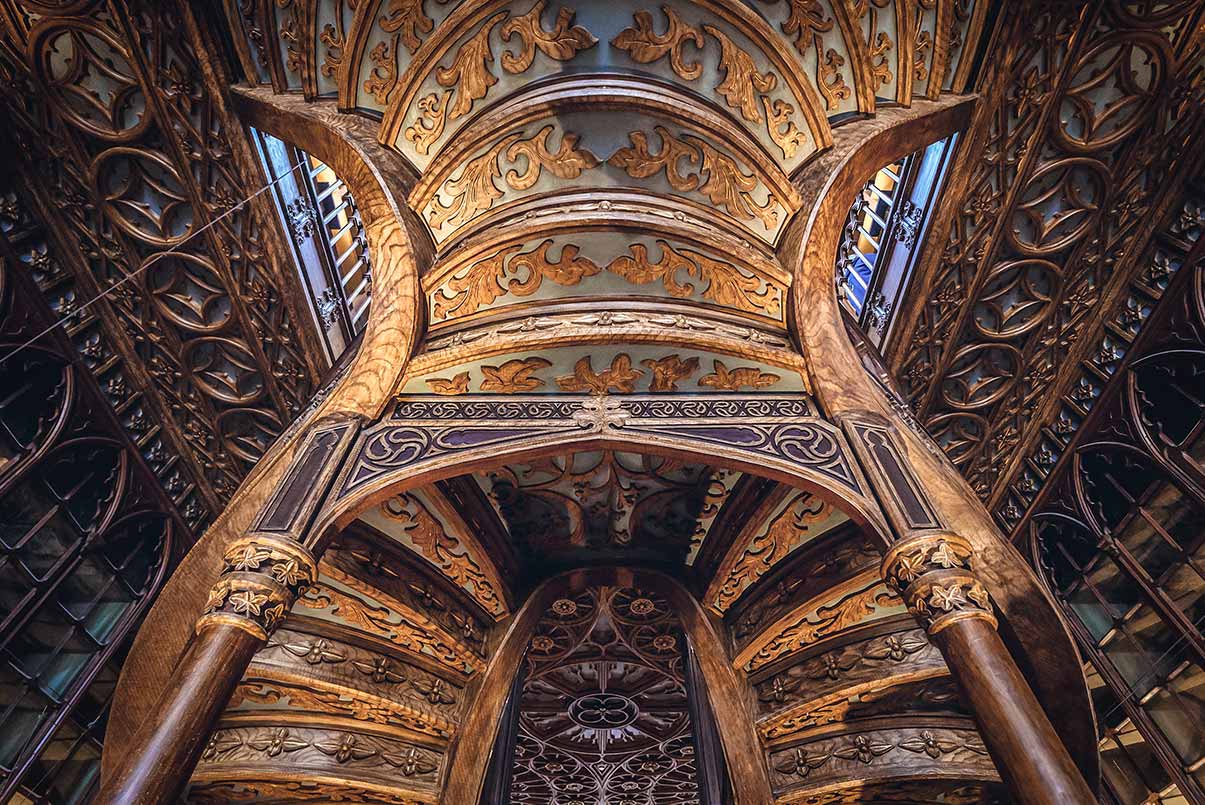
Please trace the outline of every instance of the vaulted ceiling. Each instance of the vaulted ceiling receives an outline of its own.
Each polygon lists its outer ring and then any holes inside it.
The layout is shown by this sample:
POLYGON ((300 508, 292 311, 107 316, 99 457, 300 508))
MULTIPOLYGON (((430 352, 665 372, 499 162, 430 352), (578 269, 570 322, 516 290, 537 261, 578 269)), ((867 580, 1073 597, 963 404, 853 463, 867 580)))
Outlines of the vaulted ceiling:
MULTIPOLYGON (((230 94, 220 40, 171 3, 4 4, 7 36, 0 57, 9 129, 26 175, 17 203, 45 224, 46 239, 23 252, 51 309, 63 317, 106 285, 128 277, 128 290, 92 305, 70 331, 116 408, 143 407, 158 429, 143 455, 197 530, 213 518, 256 459, 312 396, 325 367, 274 213, 263 198, 239 204, 263 178, 232 109, 287 94, 370 121, 375 135, 414 175, 400 195, 421 221, 434 259, 421 268, 427 333, 399 388, 407 396, 622 394, 807 395, 807 380, 788 328, 790 275, 775 252, 801 201, 798 172, 845 127, 891 107, 945 103, 968 86, 989 4, 953 0, 638 4, 289 0, 227 4, 235 60, 253 85, 230 94)), ((676 570, 731 635, 732 662, 754 688, 759 730, 781 802, 980 801, 997 776, 937 652, 878 579, 879 552, 840 510, 764 478, 643 454, 602 450, 548 457, 455 478, 390 499, 347 528, 324 558, 320 579, 256 658, 208 745, 194 780, 195 800, 431 802, 448 770, 448 751, 493 648, 489 637, 538 581, 560 568, 625 559, 676 570)), ((1096 350, 1122 351, 1158 293, 1157 278, 1123 293, 1160 262, 1159 242, 1200 224, 1200 208, 1175 210, 1179 181, 1201 157, 1184 143, 1200 132, 1200 4, 1007 7, 996 24, 978 108, 885 356, 924 423, 1007 525, 1026 504, 1027 473, 1096 350)), ((680 648, 599 653, 635 600, 648 598, 666 638, 677 627, 662 601, 623 588, 594 591, 563 661, 524 689, 516 778, 539 803, 560 789, 593 803, 619 778, 659 791, 689 778, 680 648), (623 700, 599 707, 627 720, 612 733, 571 718, 570 708, 614 676, 623 700)))

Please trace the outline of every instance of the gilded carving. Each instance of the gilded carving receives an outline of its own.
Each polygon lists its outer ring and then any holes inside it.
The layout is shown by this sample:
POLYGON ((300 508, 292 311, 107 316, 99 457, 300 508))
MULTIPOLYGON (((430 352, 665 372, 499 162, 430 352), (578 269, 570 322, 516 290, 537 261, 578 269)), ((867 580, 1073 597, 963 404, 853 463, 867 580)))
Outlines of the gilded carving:
POLYGON ((473 36, 460 47, 449 66, 439 68, 436 72, 436 80, 439 85, 450 90, 454 96, 450 103, 445 100, 444 105, 449 107, 446 113, 449 120, 455 120, 467 114, 475 101, 485 96, 491 86, 497 83, 498 79, 488 67, 494 60, 489 38, 494 28, 508 15, 504 10, 490 17, 473 36))
POLYGON ((268 705, 286 704, 291 709, 341 716, 372 723, 397 725, 442 738, 450 737, 450 725, 440 719, 432 720, 383 698, 365 695, 346 689, 340 692, 316 689, 310 686, 288 685, 272 680, 256 679, 242 682, 231 696, 228 708, 237 708, 246 702, 268 705))
POLYGON ((654 130, 661 140, 661 149, 654 153, 650 149, 647 137, 643 131, 629 132, 631 147, 619 148, 607 162, 624 170, 633 178, 644 179, 663 171, 672 188, 680 192, 698 191, 740 220, 758 219, 767 231, 777 225, 778 211, 772 208, 782 205, 770 191, 765 205, 757 203, 752 194, 761 184, 755 175, 746 174, 733 158, 721 152, 701 138, 688 134, 676 139, 664 126, 655 126, 654 130), (682 160, 686 161, 689 173, 682 174, 682 160))
POLYGON ((405 615, 373 604, 329 584, 319 582, 308 589, 296 602, 300 607, 328 610, 349 625, 380 637, 417 654, 423 654, 462 672, 470 673, 481 667, 481 661, 471 654, 450 643, 432 630, 413 621, 405 615))
MULTIPOLYGON (((553 60, 564 61, 571 59, 580 51, 592 47, 598 40, 582 26, 571 24, 575 13, 572 9, 561 7, 552 30, 545 31, 540 23, 546 0, 538 0, 526 14, 508 19, 509 12, 501 11, 485 21, 475 34, 460 46, 449 65, 437 69, 434 80, 445 90, 427 94, 417 101, 418 117, 404 132, 405 139, 414 144, 416 151, 425 155, 444 132, 447 122, 456 120, 471 112, 474 102, 485 97, 498 80, 490 67, 494 60, 490 39, 493 30, 506 18, 499 35, 504 43, 518 38, 519 51, 505 50, 501 55, 501 68, 511 74, 523 73, 532 65, 537 50, 553 60)), ((421 16, 421 0, 406 0, 416 4, 421 16)))
MULTIPOLYGON (((806 531, 810 525, 825 520, 832 512, 831 506, 818 498, 805 493, 799 495, 762 533, 754 532, 729 567, 710 606, 720 614, 725 613, 743 592, 764 575, 791 550, 797 545, 800 533, 806 531)), ((716 578, 723 573, 722 567, 716 578)))
POLYGON ((424 13, 422 0, 389 0, 386 11, 379 22, 381 29, 389 33, 397 33, 401 42, 412 55, 422 43, 421 35, 429 33, 433 30, 433 20, 424 13))
POLYGON ((405 139, 414 144, 415 149, 419 154, 426 155, 429 151, 431 145, 441 137, 446 127, 448 108, 448 101, 453 91, 445 90, 442 94, 431 93, 419 99, 416 104, 419 114, 414 124, 407 128, 404 133, 405 139))
MULTIPOLYGON (((382 507, 382 512, 391 519, 399 523, 417 551, 454 583, 470 592, 485 611, 496 616, 504 613, 506 609, 500 588, 500 582, 496 577, 491 566, 483 566, 489 561, 487 557, 474 558, 471 547, 453 533, 449 532, 414 495, 403 495, 390 501, 382 507)), ((429 598, 431 594, 424 591, 423 595, 429 598)))
POLYGON ((683 22, 672 8, 667 6, 662 9, 667 21, 666 33, 659 35, 655 33, 651 14, 647 11, 638 11, 634 15, 635 26, 622 31, 610 42, 615 48, 626 51, 633 60, 642 64, 652 63, 668 55, 673 72, 685 80, 695 80, 701 75, 702 67, 697 61, 687 62, 683 54, 683 48, 690 41, 698 51, 704 47, 704 38, 701 30, 683 22))
POLYGON ((548 150, 547 139, 554 127, 549 124, 531 137, 525 138, 519 133, 508 135, 481 155, 469 161, 458 178, 446 180, 427 215, 433 229, 441 229, 449 222, 456 226, 466 223, 479 213, 490 208, 504 193, 494 182, 502 176, 499 160, 504 157, 512 166, 522 159, 527 163, 521 173, 512 167, 505 175, 506 184, 513 190, 528 189, 535 184, 544 168, 563 180, 577 178, 583 170, 598 166, 598 161, 590 152, 577 149, 577 136, 569 133, 562 134, 559 148, 555 153, 548 150), (446 205, 440 197, 449 199, 446 205))
POLYGON ((777 77, 771 72, 759 72, 751 56, 733 43, 727 35, 712 25, 704 25, 705 30, 721 44, 720 68, 725 74, 723 81, 716 87, 716 91, 724 97, 730 107, 739 109, 744 119, 750 122, 760 122, 761 118, 757 102, 757 93, 770 93, 777 85, 777 77))
POLYGON ((396 84, 397 79, 396 50, 397 39, 385 40, 377 44, 369 53, 369 58, 373 65, 368 77, 363 84, 364 90, 372 96, 376 102, 383 105, 388 102, 389 96, 396 84))
POLYGON ((713 361, 713 372, 699 379, 698 385, 725 391, 738 391, 746 387, 754 389, 767 388, 776 384, 781 380, 781 376, 771 373, 763 372, 755 367, 739 367, 729 370, 725 363, 717 359, 713 361))
POLYGON ((532 391, 545 385, 544 381, 533 374, 552 365, 549 361, 540 357, 530 357, 525 359, 514 359, 506 362, 499 366, 482 366, 481 370, 485 376, 480 385, 480 391, 509 394, 532 391))
POLYGON ((583 357, 575 363, 572 375, 558 377, 556 381, 561 390, 571 392, 588 392, 595 395, 603 395, 613 391, 619 393, 634 393, 635 384, 644 374, 643 370, 632 368, 631 356, 626 353, 620 353, 613 358, 609 367, 599 372, 594 371, 590 356, 583 357))
POLYGON ((363 733, 301 726, 285 727, 236 727, 216 730, 202 755, 201 772, 209 771, 205 767, 233 763, 261 762, 266 758, 289 756, 286 762, 290 765, 321 769, 332 765, 411 778, 416 782, 436 783, 442 755, 427 749, 421 749, 401 740, 363 733))
MULTIPOLYGON (((698 61, 687 62, 683 55, 683 47, 691 42, 698 51, 705 46, 704 31, 719 43, 720 49, 718 60, 723 76, 714 89, 748 123, 760 123, 765 110, 767 130, 771 138, 787 158, 792 158, 806 139, 793 120, 796 108, 789 102, 771 99, 768 94, 778 87, 778 76, 772 71, 760 71, 749 52, 740 47, 722 30, 712 25, 703 25, 701 29, 683 22, 672 8, 662 7, 666 20, 666 33, 658 35, 655 31, 651 14, 646 11, 636 12, 633 17, 635 25, 624 30, 611 41, 613 46, 628 53, 633 60, 642 64, 652 63, 668 55, 673 72, 685 81, 694 81, 702 75, 702 66, 698 61)), ((784 31, 796 20, 795 8, 799 3, 792 3, 792 17, 784 25, 784 31)), ((842 59, 830 50, 832 59, 839 65, 842 59)), ((850 91, 844 88, 846 98, 850 91)))
POLYGON ((677 353, 658 359, 643 359, 640 364, 650 369, 652 377, 649 390, 655 392, 674 391, 678 390, 677 381, 690 377, 698 368, 699 363, 697 357, 691 357, 683 362, 677 353))
POLYGON ((465 371, 456 374, 453 378, 427 378, 425 381, 433 393, 448 396, 463 394, 468 392, 470 373, 465 371))
POLYGON ((502 26, 501 41, 508 42, 516 33, 523 47, 517 54, 507 51, 501 55, 502 68, 512 74, 522 73, 531 66, 537 49, 549 58, 559 61, 569 61, 580 51, 591 47, 599 41, 582 26, 571 24, 576 12, 563 6, 558 12, 554 28, 550 31, 542 30, 541 17, 545 7, 545 0, 538 0, 526 14, 509 20, 502 26))
POLYGON ((792 623, 759 648, 745 666, 745 671, 754 671, 769 664, 777 659, 856 623, 875 613, 878 609, 898 605, 898 599, 876 581, 869 585, 846 595, 836 602, 819 606, 792 623))
POLYGON ((799 147, 806 142, 806 135, 800 131, 792 120, 795 111, 793 105, 783 100, 771 100, 763 95, 762 103, 767 119, 767 129, 771 138, 788 159, 794 157, 799 147))

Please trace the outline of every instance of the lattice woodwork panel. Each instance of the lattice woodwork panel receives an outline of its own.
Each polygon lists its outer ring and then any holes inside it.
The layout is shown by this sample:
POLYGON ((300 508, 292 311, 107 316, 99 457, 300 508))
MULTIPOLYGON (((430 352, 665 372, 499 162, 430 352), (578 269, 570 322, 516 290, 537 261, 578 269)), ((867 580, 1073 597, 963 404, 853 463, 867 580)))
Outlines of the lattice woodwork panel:
POLYGON ((1103 316, 1125 283, 1141 269, 1136 260, 1150 236, 1150 220, 1168 207, 1199 154, 1190 144, 1201 132, 1200 44, 1194 34, 1201 9, 1198 2, 1174 3, 1152 11, 1115 1, 1090 6, 1043 4, 1010 6, 993 59, 1005 68, 985 75, 983 87, 988 99, 960 164, 967 177, 938 222, 946 235, 927 247, 933 256, 911 322, 888 352, 921 419, 984 500, 995 500, 1020 469, 1021 454, 1054 415, 1057 396, 1049 391, 1072 383, 1077 360, 1088 353, 1103 316))
POLYGON ((303 319, 295 312, 292 270, 273 255, 285 254, 264 201, 240 205, 258 186, 259 175, 240 130, 213 86, 215 65, 197 51, 198 32, 189 30, 190 15, 171 2, 112 7, 84 2, 60 14, 14 14, 5 31, 4 95, 20 165, 40 216, 47 220, 78 290, 57 307, 61 316, 113 283, 124 283, 94 311, 127 359, 135 362, 142 391, 155 398, 154 412, 173 447, 184 454, 209 509, 219 509, 247 471, 310 397, 318 370, 303 319))

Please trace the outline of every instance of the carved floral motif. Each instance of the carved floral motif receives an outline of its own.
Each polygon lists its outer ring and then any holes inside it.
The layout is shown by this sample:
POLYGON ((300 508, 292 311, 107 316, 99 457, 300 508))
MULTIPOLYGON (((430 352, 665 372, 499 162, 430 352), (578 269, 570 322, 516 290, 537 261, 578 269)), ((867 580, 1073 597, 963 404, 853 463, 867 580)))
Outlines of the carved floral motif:
POLYGON ((671 187, 680 192, 697 191, 741 221, 758 220, 766 230, 773 230, 777 223, 782 202, 770 191, 764 205, 755 200, 753 192, 763 186, 755 175, 749 174, 732 158, 701 138, 691 134, 683 134, 679 139, 663 126, 658 125, 653 128, 660 140, 660 151, 652 151, 645 133, 639 130, 628 133, 632 146, 619 149, 607 160, 610 165, 623 169, 630 177, 638 179, 647 178, 663 172, 671 187), (688 165, 686 174, 682 172, 683 160, 688 165))
POLYGON ((512 166, 524 164, 522 172, 513 167, 505 174, 506 185, 513 190, 525 190, 533 186, 544 169, 561 179, 576 179, 584 170, 598 166, 598 161, 590 152, 577 149, 577 136, 569 133, 562 134, 559 148, 555 153, 548 150, 547 139, 555 128, 548 124, 534 135, 525 139, 521 133, 509 134, 484 153, 470 160, 455 179, 448 179, 428 206, 427 217, 434 229, 441 230, 447 224, 457 227, 469 222, 480 212, 490 209, 505 194, 494 181, 503 177, 500 165, 501 158, 512 166))
MULTIPOLYGON (((474 313, 507 295, 526 297, 538 291, 546 279, 564 287, 578 286, 584 279, 596 276, 605 269, 581 254, 578 246, 569 243, 563 246, 556 261, 550 257, 553 240, 542 241, 534 250, 522 251, 519 245, 508 247, 487 258, 475 262, 466 270, 455 274, 432 292, 432 316, 437 320, 449 320, 474 313)), ((619 255, 606 265, 605 270, 635 285, 661 283, 669 296, 685 299, 697 291, 695 285, 681 280, 681 276, 697 278, 704 283, 699 293, 705 298, 731 308, 775 318, 780 316, 784 289, 778 283, 747 274, 730 263, 714 259, 692 249, 674 247, 664 240, 657 240, 661 255, 659 260, 651 260, 647 246, 638 242, 629 246, 630 255, 619 255)))

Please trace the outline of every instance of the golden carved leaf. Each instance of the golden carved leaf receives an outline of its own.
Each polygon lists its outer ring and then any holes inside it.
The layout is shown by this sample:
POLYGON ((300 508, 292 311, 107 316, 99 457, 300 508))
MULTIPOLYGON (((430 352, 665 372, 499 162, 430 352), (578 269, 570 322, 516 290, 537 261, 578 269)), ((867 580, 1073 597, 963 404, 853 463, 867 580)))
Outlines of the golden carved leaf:
POLYGON ((545 0, 538 0, 526 14, 507 20, 501 31, 501 40, 508 43, 514 34, 518 34, 522 49, 516 54, 508 50, 501 55, 502 68, 512 74, 522 73, 531 66, 537 48, 549 58, 559 61, 566 61, 573 58, 577 52, 592 47, 599 40, 582 26, 571 24, 576 12, 563 6, 558 12, 554 28, 550 31, 544 31, 541 24, 541 17, 545 7, 545 0))
POLYGON ((713 365, 714 372, 703 377, 698 381, 698 385, 728 391, 738 391, 745 387, 756 388, 764 388, 774 385, 781 379, 779 375, 770 373, 765 373, 755 367, 739 367, 729 370, 721 360, 714 360, 713 365))
POLYGON ((699 174, 692 172, 684 176, 680 171, 680 160, 685 157, 689 166, 695 166, 700 163, 701 155, 694 147, 673 137, 668 130, 661 126, 655 126, 654 130, 661 139, 661 150, 657 153, 651 152, 644 131, 629 132, 629 138, 633 145, 617 150, 608 161, 610 165, 624 169, 633 178, 639 179, 648 178, 664 170, 671 187, 680 192, 688 192, 697 188, 700 180, 699 174))
POLYGON ((490 87, 497 83, 498 79, 488 67, 494 60, 489 40, 490 35, 497 24, 507 16, 507 11, 502 11, 488 19, 474 36, 460 47, 449 66, 437 70, 436 79, 441 87, 454 88, 455 98, 448 112, 448 119, 455 120, 469 112, 475 100, 485 97, 490 87))
POLYGON ((720 614, 725 613, 744 591, 768 571, 794 544, 798 532, 794 520, 787 512, 774 520, 764 533, 754 533, 728 572, 711 605, 720 614))
POLYGON ((693 284, 679 283, 676 278, 677 272, 681 269, 691 276, 697 276, 697 267, 694 262, 684 257, 663 241, 657 241, 657 245, 663 250, 661 260, 655 263, 649 260, 647 249, 643 244, 633 244, 629 247, 632 257, 626 255, 615 258, 607 267, 608 271, 622 277, 629 282, 639 285, 660 281, 669 295, 680 298, 688 297, 694 290, 693 284))
POLYGON ((690 377, 699 367, 698 357, 691 357, 683 362, 677 353, 658 359, 644 359, 640 363, 649 369, 652 374, 649 390, 653 392, 677 391, 677 381, 690 377))
POLYGON ((548 258, 548 250, 553 245, 553 240, 545 240, 533 251, 516 255, 504 269, 504 275, 514 274, 506 284, 506 292, 519 296, 528 296, 535 292, 546 278, 560 285, 569 287, 578 285, 583 278, 597 275, 602 269, 588 258, 580 257, 578 247, 571 244, 563 246, 559 261, 553 262, 548 258), (527 270, 527 278, 521 280, 518 275, 521 270, 527 270))
POLYGON ((470 375, 468 371, 457 373, 452 379, 442 378, 429 378, 424 381, 430 387, 433 393, 448 396, 453 396, 467 393, 470 375))
POLYGON ((683 47, 691 41, 697 50, 702 50, 705 41, 701 30, 683 22, 672 8, 663 6, 662 11, 667 21, 666 34, 659 35, 654 32, 652 16, 648 11, 639 11, 634 14, 635 26, 624 29, 610 42, 615 48, 626 51, 633 60, 642 64, 652 63, 669 54, 671 67, 676 75, 685 80, 695 80, 701 75, 702 67, 698 61, 686 62, 683 56, 683 47))
POLYGON ((451 278, 433 294, 433 317, 438 321, 470 314, 508 294, 522 297, 536 293, 545 278, 564 286, 578 285, 583 278, 597 275, 602 269, 587 258, 579 257, 579 247, 569 244, 564 246, 558 261, 549 260, 548 252, 554 241, 546 240, 530 252, 518 253, 519 246, 509 247, 470 266, 466 273, 451 278))
POLYGON ((767 129, 771 138, 782 151, 786 158, 791 158, 797 153, 798 149, 806 140, 806 135, 800 131, 792 120, 795 110, 793 105, 782 100, 771 101, 769 97, 763 96, 762 103, 767 119, 767 129))
POLYGON ((700 278, 708 283, 703 292, 703 296, 719 304, 751 312, 759 312, 775 318, 781 313, 782 288, 766 282, 766 288, 761 290, 761 282, 757 276, 745 276, 733 265, 711 259, 696 252, 685 250, 685 254, 698 265, 700 278))
POLYGON ((487 305, 491 304, 506 292, 497 281, 504 273, 505 259, 515 252, 518 247, 511 247, 483 260, 474 263, 463 276, 453 276, 433 296, 432 316, 437 321, 470 314, 487 305))
POLYGON ((549 125, 544 127, 533 137, 513 142, 506 151, 506 158, 514 164, 524 156, 527 160, 527 168, 521 173, 513 169, 506 172, 507 185, 516 190, 526 190, 533 186, 538 179, 542 169, 547 169, 560 179, 575 179, 585 170, 596 167, 599 163, 596 157, 588 151, 576 149, 577 135, 569 133, 562 134, 560 146, 556 153, 549 152, 546 140, 555 127, 549 125))
POLYGON ((431 93, 417 101, 419 116, 411 126, 407 128, 404 134, 406 140, 413 143, 418 154, 427 154, 432 144, 442 136, 446 123, 448 107, 448 101, 454 90, 445 90, 442 95, 431 93))
POLYGON ((426 508, 421 502, 412 496, 405 496, 405 511, 410 517, 406 532, 420 554, 437 567, 458 586, 470 588, 475 598, 487 612, 497 615, 505 610, 498 590, 465 545, 453 534, 449 534, 442 525, 426 508))
POLYGON ((369 58, 373 63, 373 67, 369 72, 369 76, 363 83, 364 90, 370 94, 377 103, 384 105, 388 103, 389 96, 396 84, 397 74, 395 53, 397 44, 397 36, 377 44, 369 53, 369 58))
POLYGON ((725 73, 724 80, 716 87, 716 91, 723 95, 729 106, 740 110, 744 119, 750 122, 761 122, 761 117, 757 102, 757 92, 768 93, 777 86, 777 76, 770 72, 762 73, 758 71, 751 56, 732 42, 728 36, 714 26, 705 25, 703 29, 721 43, 720 67, 725 73))
POLYGON ((888 607, 898 603, 898 599, 886 590, 876 581, 866 588, 853 592, 833 604, 820 607, 789 626, 757 652, 748 664, 747 670, 753 671, 771 662, 781 656, 855 624, 882 607, 888 607))
POLYGON ((808 44, 815 35, 831 31, 835 25, 834 20, 830 17, 826 19, 823 4, 817 0, 790 0, 789 16, 781 25, 782 32, 788 35, 794 34, 796 47, 802 53, 808 48, 808 44))
POLYGON ((398 33, 403 44, 412 55, 421 44, 421 34, 430 33, 433 29, 433 22, 423 11, 423 0, 389 0, 386 13, 379 21, 380 28, 389 33, 398 33))
POLYGON ((445 206, 438 196, 434 200, 434 207, 428 215, 432 228, 439 230, 449 221, 455 226, 468 222, 479 212, 489 209, 497 199, 501 198, 503 193, 496 185, 494 180, 501 177, 498 158, 504 148, 517 141, 520 135, 514 134, 505 138, 485 153, 469 161, 458 178, 447 180, 441 189, 440 194, 449 198, 449 203, 445 206))
POLYGON ((588 392, 597 395, 604 395, 613 390, 620 393, 631 393, 635 391, 635 382, 644 374, 643 370, 632 368, 631 357, 626 353, 621 353, 612 360, 610 367, 600 372, 594 372, 589 355, 576 361, 573 375, 559 377, 556 382, 563 391, 572 392, 588 392))
POLYGON ((503 393, 508 394, 534 390, 546 384, 543 380, 533 376, 535 372, 552 365, 548 360, 538 357, 506 361, 500 366, 481 366, 485 378, 480 385, 480 391, 503 393))
POLYGON ((688 135, 703 153, 702 170, 708 176, 700 190, 713 203, 724 207, 731 214, 741 219, 758 218, 766 229, 772 229, 777 222, 778 212, 772 208, 777 201, 771 193, 765 205, 759 205, 750 194, 760 184, 755 176, 746 174, 732 158, 718 150, 702 139, 688 135))
POLYGON ((839 69, 845 62, 844 58, 839 55, 835 49, 829 49, 821 56, 821 40, 817 36, 816 41, 817 71, 817 80, 818 88, 825 97, 827 110, 832 111, 838 108, 841 100, 851 97, 852 91, 845 83, 839 69))

